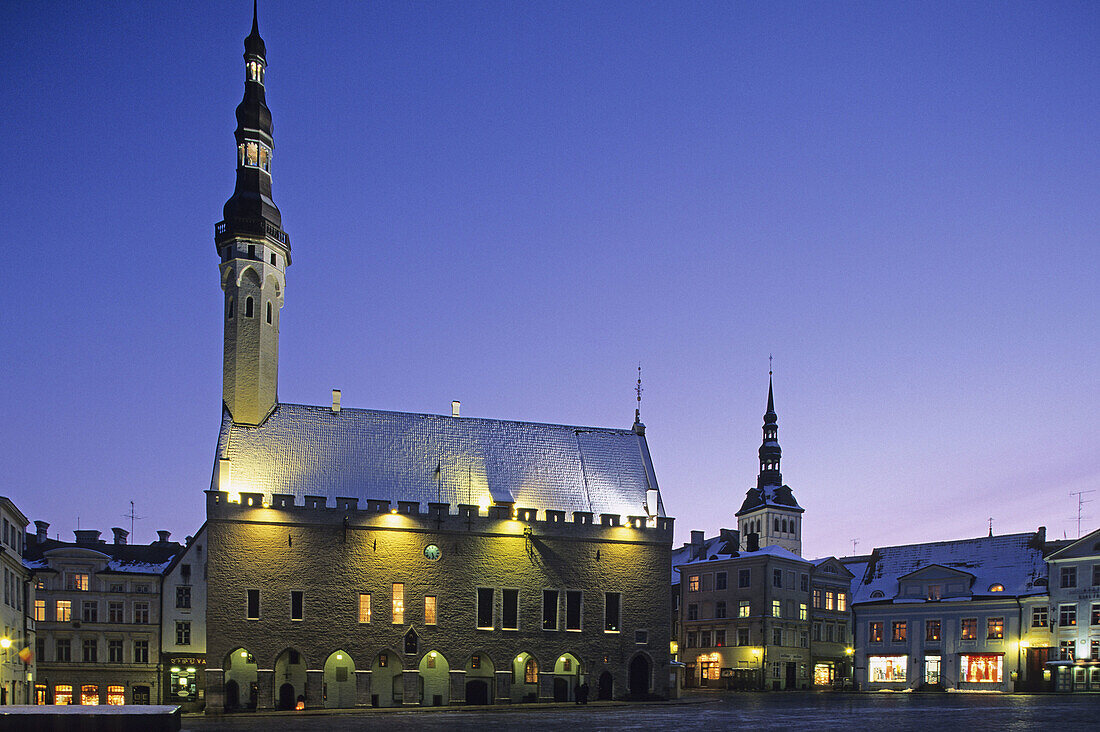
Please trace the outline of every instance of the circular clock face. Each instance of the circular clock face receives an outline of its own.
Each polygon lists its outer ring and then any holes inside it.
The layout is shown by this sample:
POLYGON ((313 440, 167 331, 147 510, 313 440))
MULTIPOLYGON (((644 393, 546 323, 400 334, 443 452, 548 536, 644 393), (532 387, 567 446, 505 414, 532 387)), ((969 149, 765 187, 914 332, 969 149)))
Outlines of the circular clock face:
POLYGON ((442 553, 440 548, 434 544, 428 544, 424 550, 424 556, 428 559, 433 561, 439 559, 442 553))

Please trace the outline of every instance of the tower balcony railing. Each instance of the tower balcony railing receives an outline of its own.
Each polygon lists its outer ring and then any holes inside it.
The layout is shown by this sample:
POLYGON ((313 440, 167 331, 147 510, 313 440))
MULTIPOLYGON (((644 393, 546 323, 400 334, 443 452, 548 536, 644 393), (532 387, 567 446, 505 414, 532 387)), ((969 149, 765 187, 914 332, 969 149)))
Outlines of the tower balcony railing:
POLYGON ((253 234, 265 236, 289 248, 290 244, 290 235, 265 219, 260 218, 256 219, 233 219, 233 233, 229 229, 229 222, 222 221, 215 224, 215 240, 219 243, 228 236, 236 233, 253 234))

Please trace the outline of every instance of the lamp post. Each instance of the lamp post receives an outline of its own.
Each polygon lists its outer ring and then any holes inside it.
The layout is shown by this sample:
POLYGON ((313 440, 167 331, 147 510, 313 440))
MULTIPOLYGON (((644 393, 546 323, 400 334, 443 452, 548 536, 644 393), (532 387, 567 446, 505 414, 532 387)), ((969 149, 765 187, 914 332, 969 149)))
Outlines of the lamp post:
MULTIPOLYGON (((846 676, 852 680, 852 684, 854 688, 854 648, 849 646, 844 650, 847 657, 847 661, 848 667, 846 676)), ((845 682, 843 686, 847 686, 847 682, 845 682)))
POLYGON ((753 656, 761 660, 759 668, 760 672, 759 685, 759 689, 763 690, 765 680, 764 675, 763 658, 762 649, 753 647, 752 652, 753 656))

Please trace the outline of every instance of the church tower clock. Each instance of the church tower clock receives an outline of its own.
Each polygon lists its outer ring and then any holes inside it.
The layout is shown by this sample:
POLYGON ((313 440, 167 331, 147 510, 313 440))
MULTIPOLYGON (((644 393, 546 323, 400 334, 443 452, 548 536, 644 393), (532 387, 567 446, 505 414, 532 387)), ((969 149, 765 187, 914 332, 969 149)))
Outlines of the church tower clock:
POLYGON ((237 168, 235 190, 223 207, 223 220, 215 225, 215 243, 220 259, 221 286, 224 292, 223 401, 235 423, 257 425, 264 421, 277 404, 279 319, 284 297, 286 267, 291 263, 290 238, 282 228, 280 213, 272 198, 273 128, 271 114, 265 102, 266 47, 259 34, 255 3, 251 32, 244 41, 245 83, 243 100, 236 109, 237 168))
POLYGON ((769 372, 769 388, 766 412, 764 416, 763 440, 758 452, 760 468, 756 487, 749 490, 740 509, 736 514, 742 538, 754 533, 758 534, 760 546, 778 545, 801 557, 801 525, 803 509, 798 504, 789 486, 783 484, 780 469, 781 449, 778 442, 777 415, 775 411, 771 376, 769 372))

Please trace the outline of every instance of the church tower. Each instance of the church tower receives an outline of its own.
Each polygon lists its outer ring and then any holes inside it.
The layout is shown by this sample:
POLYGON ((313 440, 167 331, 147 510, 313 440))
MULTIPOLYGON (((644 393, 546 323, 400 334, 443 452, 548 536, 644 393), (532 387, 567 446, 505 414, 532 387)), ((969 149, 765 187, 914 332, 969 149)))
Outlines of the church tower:
POLYGON ((215 225, 215 243, 220 259, 221 284, 224 294, 223 400, 235 423, 253 425, 262 423, 277 403, 279 319, 284 296, 286 266, 291 264, 289 236, 282 230, 280 213, 272 198, 273 124, 265 99, 266 48, 258 30, 255 2, 252 29, 244 42, 245 84, 243 100, 236 109, 237 168, 235 190, 223 208, 223 220, 215 225))
POLYGON ((780 468, 781 450, 778 440, 777 415, 775 411, 771 374, 769 371, 769 387, 766 412, 764 416, 763 440, 758 452, 760 467, 756 487, 749 490, 740 509, 736 514, 741 535, 745 537, 752 533, 758 534, 760 546, 778 545, 801 557, 801 514, 805 511, 797 503, 790 488, 782 483, 780 468))

